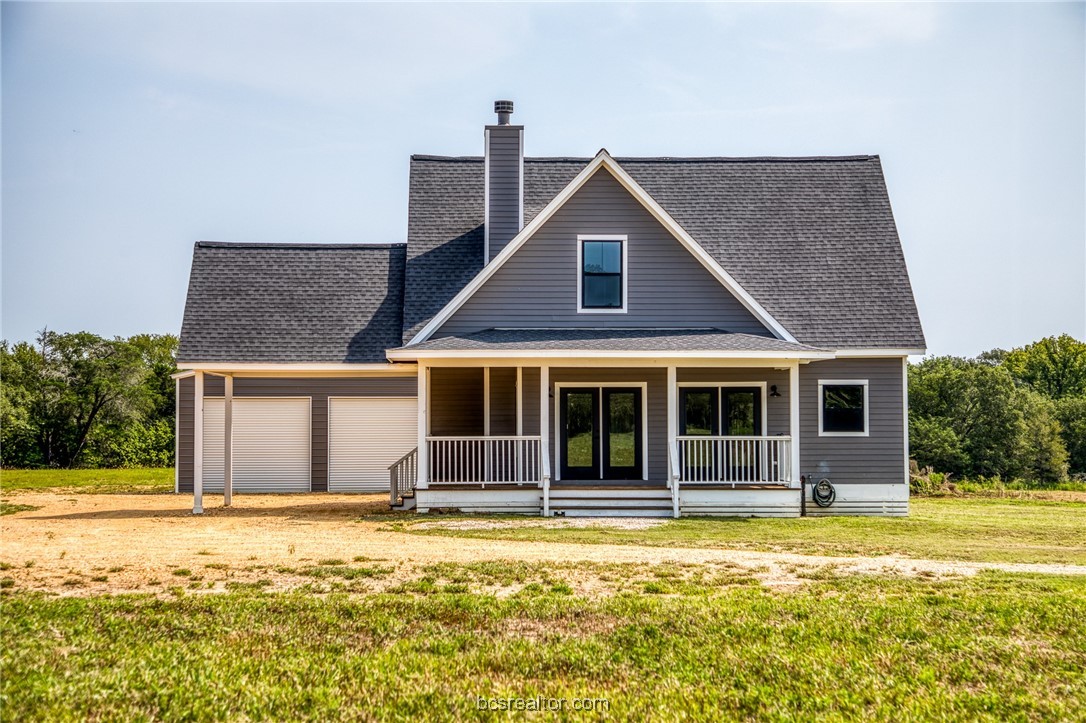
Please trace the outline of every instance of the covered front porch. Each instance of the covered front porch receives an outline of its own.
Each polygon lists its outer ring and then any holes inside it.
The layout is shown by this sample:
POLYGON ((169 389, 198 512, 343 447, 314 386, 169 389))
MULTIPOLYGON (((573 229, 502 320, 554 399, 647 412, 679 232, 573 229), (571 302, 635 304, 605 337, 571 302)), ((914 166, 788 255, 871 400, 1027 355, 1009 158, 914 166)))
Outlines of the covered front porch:
POLYGON ((632 350, 624 354, 542 354, 536 349, 505 349, 475 358, 449 351, 442 355, 418 354, 418 447, 390 469, 392 505, 426 511, 437 508, 550 515, 611 514, 723 514, 725 498, 756 511, 799 506, 799 365, 807 359, 739 353, 648 353, 632 350))

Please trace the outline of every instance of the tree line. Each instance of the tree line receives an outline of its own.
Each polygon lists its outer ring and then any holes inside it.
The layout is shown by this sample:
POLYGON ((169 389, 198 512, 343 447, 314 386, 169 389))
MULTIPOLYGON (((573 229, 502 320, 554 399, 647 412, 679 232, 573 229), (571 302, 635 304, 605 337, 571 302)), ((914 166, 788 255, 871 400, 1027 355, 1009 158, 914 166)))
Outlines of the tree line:
POLYGON ((88 332, 62 333, 43 330, 34 342, 0 343, 0 463, 5 467, 157 467, 173 465, 174 451, 175 358, 178 342, 174 335, 139 334, 128 338, 107 339, 88 332))
MULTIPOLYGON (((0 463, 5 467, 112 467, 171 466, 174 461, 174 407, 177 336, 144 334, 111 340, 87 332, 65 333, 42 331, 35 342, 0 343, 0 463)), ((1049 337, 1012 351, 992 350, 975 358, 931 357, 909 367, 910 451, 919 466, 963 478, 996 477, 1050 483, 1086 473, 1086 344, 1067 335, 1049 337)))
POLYGON ((1086 344, 1066 335, 1050 337, 1010 351, 996 349, 972 358, 945 356, 928 358, 909 367, 909 395, 910 453, 919 466, 963 478, 994 477, 1050 483, 1066 480, 1069 475, 1086 475, 1086 344))

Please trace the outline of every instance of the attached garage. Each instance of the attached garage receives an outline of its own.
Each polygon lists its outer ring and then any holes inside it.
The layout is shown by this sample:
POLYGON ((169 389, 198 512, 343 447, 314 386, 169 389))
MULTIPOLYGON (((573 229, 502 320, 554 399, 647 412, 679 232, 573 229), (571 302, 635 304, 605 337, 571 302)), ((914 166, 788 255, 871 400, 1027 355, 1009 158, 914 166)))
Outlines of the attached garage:
POLYGON ((329 439, 329 492, 372 492, 389 491, 388 467, 417 446, 417 406, 415 398, 363 397, 334 397, 329 399, 328 415, 329 439))
MULTIPOLYGON (((233 402, 233 489, 237 492, 309 492, 311 488, 311 401, 309 397, 273 398, 235 398, 233 402)), ((222 492, 224 476, 224 400, 220 398, 205 398, 203 451, 204 463, 204 489, 209 492, 222 492)))

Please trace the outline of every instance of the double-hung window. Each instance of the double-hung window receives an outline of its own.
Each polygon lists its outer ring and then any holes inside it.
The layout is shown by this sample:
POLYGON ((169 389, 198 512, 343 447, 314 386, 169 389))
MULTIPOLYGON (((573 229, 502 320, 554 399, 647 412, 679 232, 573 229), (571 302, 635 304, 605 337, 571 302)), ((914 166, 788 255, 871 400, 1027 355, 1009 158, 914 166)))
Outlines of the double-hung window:
POLYGON ((869 436, 868 380, 818 380, 819 396, 819 436, 869 436))
POLYGON ((623 236, 580 235, 578 240, 579 279, 578 294, 578 311, 585 313, 621 313, 626 311, 627 283, 626 255, 627 238, 623 236))

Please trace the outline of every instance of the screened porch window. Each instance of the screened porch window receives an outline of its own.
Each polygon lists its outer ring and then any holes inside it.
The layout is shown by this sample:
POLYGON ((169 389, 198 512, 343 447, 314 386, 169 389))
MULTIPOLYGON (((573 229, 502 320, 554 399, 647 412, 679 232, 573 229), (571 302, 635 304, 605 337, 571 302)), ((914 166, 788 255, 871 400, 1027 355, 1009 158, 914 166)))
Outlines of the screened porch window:
POLYGON ((580 245, 580 289, 579 310, 591 312, 625 312, 626 289, 625 268, 625 237, 587 237, 583 236, 578 238, 580 245))

